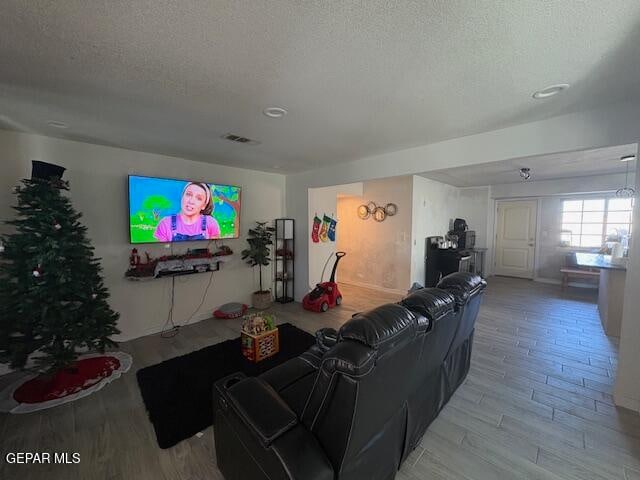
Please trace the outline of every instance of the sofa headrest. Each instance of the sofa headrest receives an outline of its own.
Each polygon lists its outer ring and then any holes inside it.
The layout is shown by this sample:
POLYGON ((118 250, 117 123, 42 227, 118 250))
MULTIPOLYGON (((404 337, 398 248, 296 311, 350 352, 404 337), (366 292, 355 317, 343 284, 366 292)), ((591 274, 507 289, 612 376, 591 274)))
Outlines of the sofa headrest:
POLYGON ((330 349, 322 360, 322 369, 329 374, 337 371, 344 374, 358 377, 369 373, 375 365, 375 360, 377 351, 366 345, 359 342, 349 341, 338 342, 332 349, 330 349))
POLYGON ((339 333, 341 339, 347 339, 356 341, 368 346, 373 349, 380 351, 387 351, 408 338, 415 336, 417 329, 416 316, 410 311, 399 304, 385 304, 369 311, 357 315, 342 326, 339 333))
POLYGON ((482 279, 479 275, 466 272, 456 272, 446 276, 438 283, 437 288, 445 290, 451 293, 455 297, 457 304, 464 304, 473 296, 482 291, 486 286, 486 281, 482 279))
POLYGON ((455 307, 455 300, 452 294, 444 290, 436 288, 423 288, 412 293, 399 302, 402 305, 416 314, 426 317, 434 323, 444 316, 454 311, 455 307))

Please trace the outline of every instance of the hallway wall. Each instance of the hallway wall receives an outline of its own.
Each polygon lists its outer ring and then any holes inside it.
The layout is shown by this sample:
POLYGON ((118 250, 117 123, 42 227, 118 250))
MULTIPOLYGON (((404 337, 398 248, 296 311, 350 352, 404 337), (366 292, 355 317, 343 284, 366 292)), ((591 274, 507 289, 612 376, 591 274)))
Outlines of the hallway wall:
POLYGON ((340 263, 339 274, 340 281, 360 285, 387 289, 404 293, 410 286, 411 243, 412 213, 412 177, 406 176, 363 182, 363 195, 359 197, 339 197, 337 204, 338 225, 337 230, 337 250, 344 250, 347 254, 340 263), (357 216, 358 205, 366 204, 371 201, 381 206, 391 202, 396 204, 398 208, 397 214, 386 218, 382 223, 369 218, 364 221, 357 216))
MULTIPOLYGON (((306 226, 302 231, 308 241, 308 284, 303 293, 307 292, 321 281, 323 268, 329 258, 337 249, 337 243, 329 241, 325 242, 312 242, 311 237, 313 220, 316 215, 322 220, 324 215, 337 217, 337 207, 338 197, 347 196, 361 196, 363 191, 363 183, 356 183, 308 189, 308 215, 306 226)), ((341 233, 341 227, 338 223, 336 235, 337 239, 341 233)), ((299 272, 300 262, 296 262, 296 271, 299 272)), ((296 252, 296 257, 300 258, 300 252, 296 252)), ((328 273, 324 280, 328 280, 328 273)))

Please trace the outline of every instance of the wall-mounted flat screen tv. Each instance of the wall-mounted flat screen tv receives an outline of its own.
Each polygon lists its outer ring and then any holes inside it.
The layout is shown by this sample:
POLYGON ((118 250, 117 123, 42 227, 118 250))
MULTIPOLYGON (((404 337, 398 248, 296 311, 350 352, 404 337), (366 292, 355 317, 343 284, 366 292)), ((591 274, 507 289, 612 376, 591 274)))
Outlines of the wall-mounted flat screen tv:
POLYGON ((239 229, 241 194, 241 188, 236 186, 195 181, 137 176, 129 176, 129 218, 131 243, 160 243, 239 238, 239 229))

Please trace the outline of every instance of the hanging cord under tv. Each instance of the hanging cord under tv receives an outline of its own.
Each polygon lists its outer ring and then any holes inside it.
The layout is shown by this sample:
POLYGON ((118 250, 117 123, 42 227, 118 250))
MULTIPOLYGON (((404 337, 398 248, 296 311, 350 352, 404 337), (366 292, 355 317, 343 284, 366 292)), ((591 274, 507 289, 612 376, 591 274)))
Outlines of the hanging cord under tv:
MULTIPOLYGON (((173 320, 173 315, 175 295, 175 278, 173 275, 171 278, 171 288, 170 303, 168 315, 167 319, 162 329, 160 336, 163 338, 171 338, 179 333, 179 326, 176 326, 173 320)), ((173 255, 173 243, 170 243, 170 254, 173 255)))
POLYGON ((161 338, 169 338, 173 337, 179 333, 179 326, 176 326, 173 320, 174 301, 175 293, 175 277, 171 277, 171 289, 170 306, 167 320, 164 325, 161 334, 161 338), (166 327, 170 326, 170 328, 166 327))
MULTIPOLYGON (((206 286, 200 302, 198 306, 183 325, 175 325, 173 318, 174 303, 175 297, 175 276, 171 277, 171 288, 170 305, 167 320, 164 325, 161 334, 161 338, 171 338, 177 335, 180 331, 180 327, 189 325, 194 316, 196 315, 204 303, 213 282, 214 271, 210 271, 210 277, 206 286)), ((217 250, 218 248, 218 239, 209 241, 206 248, 208 249, 213 241, 217 250)), ((170 244, 171 248, 171 255, 173 255, 173 244, 170 244)))
MULTIPOLYGON (((198 306, 194 311, 189 317, 183 326, 188 325, 196 314, 197 314, 204 303, 209 291, 213 281, 214 272, 213 269, 210 273, 210 277, 201 299, 201 300, 198 306)), ((207 245, 208 250, 213 241, 216 251, 219 249, 217 238, 209 241, 207 245)))
POLYGON ((214 273, 213 269, 210 273, 210 277, 200 302, 198 306, 189 317, 185 323, 181 326, 186 326, 190 324, 191 321, 198 312, 203 305, 207 296, 209 290, 212 284, 214 273))

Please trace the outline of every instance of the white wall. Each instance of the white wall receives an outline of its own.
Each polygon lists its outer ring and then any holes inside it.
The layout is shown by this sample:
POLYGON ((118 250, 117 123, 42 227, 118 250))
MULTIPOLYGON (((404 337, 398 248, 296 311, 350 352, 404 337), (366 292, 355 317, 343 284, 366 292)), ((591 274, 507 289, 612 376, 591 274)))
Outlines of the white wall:
MULTIPOLYGON (((640 362, 638 362, 638 353, 640 342, 640 243, 637 238, 631 242, 629 255, 630 259, 626 276, 622 326, 620 340, 619 359, 614 394, 615 404, 640 412, 640 362)), ((640 201, 636 198, 633 216, 633 225, 640 226, 640 201)), ((636 169, 635 184, 640 186, 640 169, 636 169)), ((636 157, 640 159, 640 148, 636 157)))
POLYGON ((338 225, 337 248, 348 253, 340 263, 339 273, 340 281, 353 284, 380 288, 405 293, 410 285, 412 210, 412 176, 405 176, 364 182, 362 196, 354 197, 342 197, 338 199, 338 225), (397 214, 387 217, 382 223, 370 218, 363 220, 357 216, 358 205, 366 204, 371 201, 381 206, 394 202, 397 206, 397 214))
POLYGON ((425 267, 424 263, 425 247, 425 238, 429 236, 443 236, 452 228, 451 221, 456 218, 462 218, 466 220, 470 230, 476 230, 476 247, 487 247, 487 241, 489 209, 489 187, 465 188, 459 188, 420 176, 413 176, 413 193, 412 197, 413 207, 412 243, 411 262, 411 282, 425 283, 425 267))
MULTIPOLYGON (((132 247, 129 243, 127 174, 206 180, 242 186, 241 231, 243 235, 255 220, 271 220, 284 215, 285 193, 285 176, 191 161, 183 159, 14 132, 0 131, 0 154, 2 174, 0 180, 0 220, 13 217, 11 205, 16 204, 12 189, 21 178, 31 177, 31 160, 40 160, 66 166, 65 179, 70 181, 70 195, 76 209, 84 215, 82 221, 88 228, 88 234, 102 263, 105 282, 111 294, 110 304, 120 315, 118 340, 125 340, 160 331, 168 316, 171 279, 161 279, 145 282, 133 282, 125 280, 123 275, 128 266, 128 257, 132 247)), ((210 317, 214 307, 229 301, 250 302, 251 292, 257 289, 257 272, 243 263, 238 254, 230 264, 223 265, 220 271, 213 273, 213 284, 203 305, 192 321, 210 317)), ((176 324, 184 323, 194 312, 195 307, 199 304, 209 278, 209 273, 176 278, 174 317, 176 324)), ((138 245, 140 252, 149 251, 153 257, 167 252, 162 245, 138 245)), ((225 241, 237 254, 246 246, 245 238, 225 241)), ((189 243, 175 245, 173 250, 179 252, 204 243, 189 243)), ((273 278, 269 267, 264 277, 273 278)))
POLYGON ((549 197, 540 198, 538 202, 538 221, 539 223, 536 254, 534 278, 539 280, 550 279, 560 281, 562 277, 559 270, 564 261, 565 255, 574 249, 560 246, 562 217, 562 202, 566 197, 551 196, 549 197))
MULTIPOLYGON (((328 257, 337 251, 336 243, 331 241, 314 243, 311 238, 313 220, 316 215, 322 220, 324 214, 337 216, 337 196, 361 196, 363 192, 363 183, 350 184, 311 189, 308 190, 308 207, 307 218, 303 220, 303 228, 296 220, 296 248, 297 256, 296 265, 297 277, 304 275, 308 268, 308 279, 300 283, 295 277, 296 287, 296 299, 300 300, 308 291, 321 281, 322 271, 328 257), (304 239, 307 243, 305 250, 306 256, 299 254, 299 245, 305 245, 299 239, 298 235, 304 235, 304 239), (308 265, 301 265, 308 260, 308 265), (302 291, 298 285, 302 284, 302 291)), ((336 238, 340 237, 341 231, 340 219, 337 219, 336 238)), ((331 260, 326 268, 330 272, 333 264, 331 260)), ((328 281, 327 276, 323 280, 328 281)))
POLYGON ((476 231, 476 247, 481 248, 487 248, 488 244, 488 237, 492 229, 489 224, 491 216, 489 212, 490 198, 490 188, 487 186, 483 187, 477 187, 463 188, 459 189, 459 195, 456 216, 466 219, 470 230, 476 231))
POLYGON ((420 176, 413 176, 413 192, 412 196, 413 212, 411 263, 411 283, 416 282, 425 285, 425 238, 429 236, 444 236, 449 230, 450 220, 455 217, 458 200, 458 188, 420 176))

